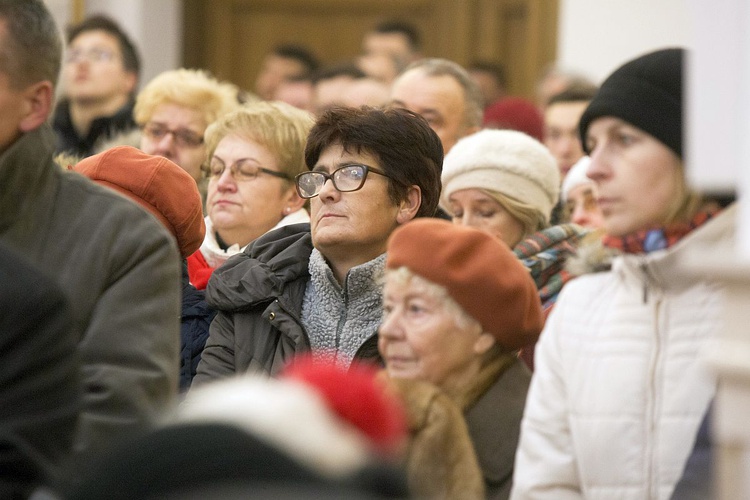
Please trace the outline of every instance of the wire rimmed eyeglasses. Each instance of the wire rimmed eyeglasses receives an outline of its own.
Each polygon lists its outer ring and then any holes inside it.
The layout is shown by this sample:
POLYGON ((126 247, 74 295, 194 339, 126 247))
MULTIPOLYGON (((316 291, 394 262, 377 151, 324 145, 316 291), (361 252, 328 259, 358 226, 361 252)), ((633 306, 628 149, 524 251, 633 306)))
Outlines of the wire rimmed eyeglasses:
POLYGON ((302 172, 295 177, 295 183, 297 191, 300 197, 305 199, 309 199, 318 195, 327 181, 331 180, 335 188, 341 192, 351 192, 356 191, 362 188, 370 172, 386 177, 390 178, 390 176, 384 172, 363 164, 347 164, 335 170, 329 174, 321 171, 316 171, 302 172))
MULTIPOLYGON (((263 173, 290 181, 290 176, 285 173, 264 168, 253 163, 249 160, 243 159, 237 161, 229 167, 231 175, 237 182, 246 181, 254 179, 263 173)), ((212 158, 206 170, 209 180, 218 180, 223 174, 226 169, 225 163, 217 158, 212 158)))

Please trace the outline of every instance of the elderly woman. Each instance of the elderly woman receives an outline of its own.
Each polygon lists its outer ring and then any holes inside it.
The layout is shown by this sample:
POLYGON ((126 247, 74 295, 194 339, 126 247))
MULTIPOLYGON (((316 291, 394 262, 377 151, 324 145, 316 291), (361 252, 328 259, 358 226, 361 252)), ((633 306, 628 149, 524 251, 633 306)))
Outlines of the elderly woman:
POLYGON ((506 245, 482 231, 434 219, 425 219, 408 223, 394 232, 388 246, 383 302, 384 316, 379 332, 379 350, 385 362, 387 374, 405 399, 412 437, 407 463, 410 485, 415 496, 422 498, 480 498, 485 490, 489 498, 507 498, 510 490, 515 452, 530 373, 514 351, 536 339, 543 325, 542 311, 534 284, 527 271, 506 245))
POLYGON ((621 66, 605 82, 581 118, 580 132, 591 161, 587 174, 597 185, 599 203, 604 217, 605 245, 622 251, 608 271, 578 277, 564 289, 537 347, 537 364, 524 417, 514 483, 514 498, 620 498, 624 499, 669 498, 684 467, 703 416, 715 392, 715 383, 698 359, 722 325, 723 290, 716 281, 684 272, 679 263, 698 247, 730 244, 734 231, 734 208, 720 212, 687 186, 683 161, 683 131, 682 86, 684 51, 669 48, 644 55, 621 66))
POLYGON ((208 153, 207 175, 209 179, 206 209, 206 237, 200 249, 187 260, 191 283, 198 289, 204 289, 214 269, 224 263, 229 257, 242 251, 249 243, 270 230, 295 223, 309 222, 309 214, 303 207, 306 201, 299 196, 293 180, 297 174, 307 170, 304 158, 306 137, 314 122, 311 114, 280 102, 256 102, 237 109, 210 126, 206 132, 206 146, 208 153))

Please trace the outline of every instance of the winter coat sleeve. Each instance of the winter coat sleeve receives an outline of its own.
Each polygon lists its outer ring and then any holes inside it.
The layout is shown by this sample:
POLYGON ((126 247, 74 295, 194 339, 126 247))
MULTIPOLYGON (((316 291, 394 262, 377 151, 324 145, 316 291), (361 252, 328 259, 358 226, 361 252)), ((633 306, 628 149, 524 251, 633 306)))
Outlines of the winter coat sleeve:
POLYGON ((209 336, 199 362, 196 375, 193 380, 193 386, 197 386, 215 379, 226 378, 236 373, 235 352, 235 336, 233 314, 219 311, 213 320, 209 329, 209 336))
POLYGON ((0 362, 0 498, 25 498, 42 480, 54 477, 53 470, 71 451, 80 405, 79 359, 76 353, 77 337, 74 333, 71 308, 62 291, 52 280, 36 270, 21 257, 0 244, 0 362))
POLYGON ((158 415, 176 402, 180 343, 180 268, 178 252, 172 238, 152 219, 134 218, 121 224, 130 224, 120 233, 128 236, 117 241, 116 250, 101 253, 107 255, 109 283, 102 291, 91 313, 81 344, 85 410, 80 423, 77 449, 89 449, 125 433, 154 423, 158 415))
POLYGON ((567 394, 562 364, 562 353, 559 339, 562 334, 561 327, 564 323, 565 307, 563 290, 561 298, 546 324, 535 352, 535 368, 522 420, 520 444, 516 455, 514 481, 511 498, 515 500, 530 499, 547 499, 562 500, 583 498, 578 477, 576 458, 574 454, 568 417, 567 394))

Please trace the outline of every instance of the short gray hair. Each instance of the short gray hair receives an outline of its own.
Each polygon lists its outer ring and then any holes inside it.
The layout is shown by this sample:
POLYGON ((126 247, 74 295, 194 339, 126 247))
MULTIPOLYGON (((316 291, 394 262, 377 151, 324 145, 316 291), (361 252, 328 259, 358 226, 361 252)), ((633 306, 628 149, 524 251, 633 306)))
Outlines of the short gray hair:
POLYGON ((402 74, 414 69, 418 69, 428 76, 438 77, 441 76, 448 76, 454 79, 460 86, 463 89, 465 106, 464 115, 464 124, 467 128, 476 127, 481 127, 483 120, 483 98, 479 87, 464 68, 455 62, 446 59, 438 58, 425 58, 412 63, 406 68, 402 74))
POLYGON ((57 82, 61 66, 62 48, 62 37, 51 14, 41 0, 0 0, 0 20, 4 21, 5 31, 0 51, 0 68, 9 78, 11 85, 17 89, 40 81, 50 81, 54 86, 57 82))

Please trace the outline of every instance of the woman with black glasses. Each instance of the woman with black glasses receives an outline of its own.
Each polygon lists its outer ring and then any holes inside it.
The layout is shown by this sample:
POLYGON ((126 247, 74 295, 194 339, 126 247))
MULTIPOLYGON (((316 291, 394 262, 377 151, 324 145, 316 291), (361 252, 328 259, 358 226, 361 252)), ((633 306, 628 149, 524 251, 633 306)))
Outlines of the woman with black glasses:
POLYGON ((322 115, 309 134, 305 151, 305 162, 309 170, 296 176, 297 196, 310 200, 311 224, 290 225, 264 235, 216 271, 207 288, 207 301, 220 311, 213 323, 195 380, 196 384, 248 371, 275 374, 298 353, 311 351, 314 359, 327 359, 346 367, 359 360, 378 360, 377 331, 382 312, 381 290, 387 240, 395 228, 415 218, 434 215, 438 204, 442 151, 439 139, 422 118, 403 109, 381 110, 365 108, 335 108, 322 115))

